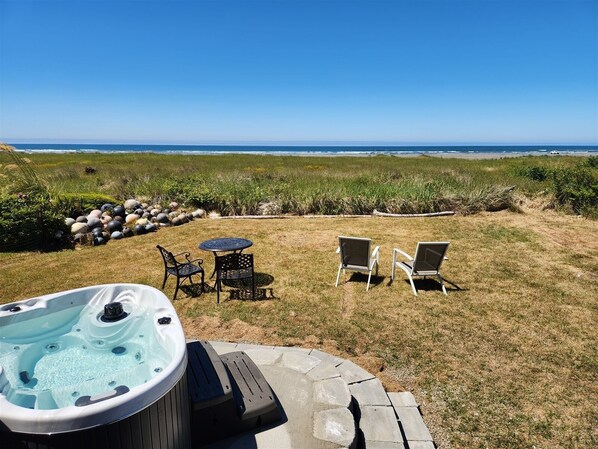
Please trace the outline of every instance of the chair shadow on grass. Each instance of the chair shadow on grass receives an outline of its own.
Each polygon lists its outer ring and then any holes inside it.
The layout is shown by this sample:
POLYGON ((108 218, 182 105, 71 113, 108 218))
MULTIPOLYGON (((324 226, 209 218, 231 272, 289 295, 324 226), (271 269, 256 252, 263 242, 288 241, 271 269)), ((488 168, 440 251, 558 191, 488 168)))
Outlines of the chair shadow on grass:
MULTIPOLYGON (((350 276, 344 283, 350 282, 363 283, 365 288, 366 284, 367 286, 368 273, 352 272, 350 276)), ((370 289, 383 283, 385 276, 372 274, 370 282, 370 289)))
MULTIPOLYGON (((431 277, 421 278, 418 277, 413 279, 415 286, 417 291, 438 291, 442 293, 442 288, 440 283, 435 277, 431 277)), ((443 277, 445 285, 447 292, 468 291, 469 289, 461 287, 452 281, 447 279, 443 277)), ((404 282, 410 290, 411 286, 408 277, 403 279, 396 279, 404 281, 404 282)), ((393 283, 392 277, 387 284, 389 288, 393 283)))
MULTIPOLYGON (((226 290, 221 290, 221 293, 229 293, 229 300, 237 299, 238 300, 252 300, 251 284, 251 280, 223 280, 222 285, 230 288, 226 290)), ((255 300, 260 300, 277 299, 272 288, 267 286, 273 283, 274 279, 272 275, 265 273, 255 272, 255 300)), ((205 283, 194 283, 179 287, 184 293, 192 297, 198 297, 202 294, 216 293, 216 286, 205 283)))

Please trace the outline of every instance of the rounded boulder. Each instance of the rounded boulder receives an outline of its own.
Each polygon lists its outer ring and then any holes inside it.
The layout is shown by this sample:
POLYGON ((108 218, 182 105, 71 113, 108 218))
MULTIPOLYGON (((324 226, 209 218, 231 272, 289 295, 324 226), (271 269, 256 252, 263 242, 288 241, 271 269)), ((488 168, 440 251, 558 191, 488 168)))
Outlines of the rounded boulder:
POLYGON ((160 223, 168 223, 169 221, 169 219, 167 215, 163 213, 160 213, 156 216, 156 220, 160 223))
POLYGON ((88 218, 87 225, 89 230, 92 230, 96 228, 104 226, 101 220, 95 216, 89 216, 88 218))
POLYGON ((138 219, 139 221, 140 216, 136 214, 130 214, 126 216, 125 220, 126 224, 134 224, 138 219))
POLYGON ((193 218, 203 218, 206 216, 206 212, 205 210, 200 208, 201 209, 197 209, 194 211, 192 213, 193 218))
POLYGON ((119 221, 113 220, 107 224, 107 228, 109 232, 114 233, 112 232, 118 231, 118 232, 122 231, 122 225, 119 221))
POLYGON ((126 212, 124 207, 122 206, 117 206, 113 208, 112 213, 114 217, 119 216, 124 218, 126 216, 126 212))
POLYGON ((127 210, 133 210, 137 208, 139 204, 139 203, 137 200, 133 199, 129 199, 124 202, 124 208, 127 210))
POLYGON ((76 222, 71 227, 71 234, 75 235, 76 234, 80 233, 84 234, 88 232, 88 228, 86 223, 76 222))

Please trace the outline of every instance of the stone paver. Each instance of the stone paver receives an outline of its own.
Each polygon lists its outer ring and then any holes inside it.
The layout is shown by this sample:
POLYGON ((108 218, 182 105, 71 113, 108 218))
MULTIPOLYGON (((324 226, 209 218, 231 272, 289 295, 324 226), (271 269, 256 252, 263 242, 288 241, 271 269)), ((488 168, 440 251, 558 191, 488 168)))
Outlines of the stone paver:
POLYGON ((337 367, 340 373, 342 378, 349 384, 357 382, 361 382, 367 380, 372 379, 376 377, 365 370, 349 360, 345 360, 344 362, 337 367))
POLYGON ((283 367, 288 368, 299 372, 305 374, 316 366, 321 363, 320 359, 311 356, 306 353, 297 352, 293 351, 284 351, 279 364, 283 367))
POLYGON ((307 373, 308 378, 314 381, 327 379, 331 378, 340 377, 340 373, 335 366, 331 365, 324 361, 319 364, 307 373))
POLYGON ((331 355, 322 351, 316 349, 312 349, 314 350, 311 350, 310 355, 311 355, 329 363, 332 365, 337 366, 344 362, 346 360, 339 357, 331 355))
POLYGON ((213 341, 212 345, 219 355, 240 350, 245 351, 262 370, 287 412, 289 420, 270 429, 263 429, 234 437, 219 444, 209 445, 210 449, 227 449, 251 447, 258 449, 290 449, 307 443, 307 447, 319 449, 355 449, 363 436, 363 449, 435 449, 432 437, 423 420, 416 400, 410 392, 392 392, 386 393, 379 379, 353 362, 316 350, 292 347, 277 347, 213 341), (352 410, 354 405, 360 410, 359 438, 352 410), (308 443, 306 437, 313 442, 308 443))
POLYGON ((391 442, 371 441, 367 441, 369 442, 365 442, 365 449, 406 449, 404 443, 396 442, 391 442))
POLYGON ((250 349, 261 349, 266 350, 270 349, 271 350, 276 349, 272 346, 265 346, 256 344, 242 343, 238 343, 236 347, 237 352, 238 351, 246 351, 250 349))
POLYGON ((406 437, 407 441, 433 441, 432 437, 417 407, 395 407, 400 422, 406 437))
POLYGON ((276 363, 281 359, 282 355, 280 351, 273 349, 267 349, 254 348, 243 350, 257 365, 272 365, 276 363))
POLYGON ((409 449, 436 449, 434 443, 431 441, 409 441, 409 449))
POLYGON ((308 355, 310 354, 312 350, 307 348, 298 347, 292 346, 280 346, 275 348, 283 352, 296 352, 308 355))
POLYGON ((313 385, 313 398, 315 402, 333 407, 344 407, 349 408, 352 399, 351 394, 347 385, 339 376, 335 378, 327 379, 315 382, 313 385))
POLYGON ((356 433, 355 422, 352 413, 346 408, 337 408, 314 413, 314 418, 313 435, 318 439, 335 443, 341 446, 345 446, 351 448, 355 447, 356 437, 356 433))
POLYGON ((363 433, 366 443, 376 441, 402 443, 403 439, 400 430, 394 411, 392 407, 364 406, 360 406, 361 415, 359 427, 363 433))
POLYGON ((222 355, 227 353, 236 351, 237 344, 235 343, 224 342, 218 341, 209 341, 209 342, 217 353, 217 354, 222 355))
POLYGON ((353 397, 356 399, 360 406, 364 406, 368 405, 375 406, 377 405, 382 406, 390 406, 391 403, 387 394, 382 384, 379 379, 376 378, 365 381, 351 384, 349 388, 353 397))
POLYGON ((411 406, 416 407, 418 406, 417 402, 415 398, 411 392, 403 391, 405 392, 389 392, 388 395, 393 406, 398 407, 404 406, 403 407, 411 406))

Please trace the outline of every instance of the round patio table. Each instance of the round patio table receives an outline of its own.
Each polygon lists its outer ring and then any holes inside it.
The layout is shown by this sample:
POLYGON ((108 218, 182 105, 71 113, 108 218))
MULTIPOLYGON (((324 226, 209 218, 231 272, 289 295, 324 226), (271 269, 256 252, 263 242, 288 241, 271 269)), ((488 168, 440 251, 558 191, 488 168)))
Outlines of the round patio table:
MULTIPOLYGON (((212 252, 216 258, 218 252, 241 252, 245 249, 250 247, 254 244, 251 240, 240 238, 230 238, 216 238, 204 241, 198 245, 199 249, 212 252)), ((215 267, 209 279, 213 278, 216 272, 215 267)))
POLYGON ((213 252, 216 256, 216 253, 221 252, 242 252, 243 250, 252 246, 253 242, 247 239, 239 238, 215 238, 202 242, 198 245, 199 249, 213 252))

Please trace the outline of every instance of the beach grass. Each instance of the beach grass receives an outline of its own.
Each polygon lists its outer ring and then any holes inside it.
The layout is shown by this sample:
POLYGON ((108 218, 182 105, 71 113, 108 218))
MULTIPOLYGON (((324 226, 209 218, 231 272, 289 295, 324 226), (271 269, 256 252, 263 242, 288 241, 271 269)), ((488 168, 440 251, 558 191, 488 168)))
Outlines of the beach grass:
MULTIPOLYGON (((464 214, 517 207, 517 197, 534 198, 547 192, 551 182, 546 179, 537 179, 524 175, 531 170, 550 170, 560 167, 572 167, 580 157, 530 157, 474 160, 425 157, 393 157, 389 156, 357 157, 295 157, 255 155, 166 155, 148 154, 26 154, 26 158, 54 194, 103 194, 122 200, 133 197, 164 203, 172 201, 216 211, 224 215, 244 215, 259 214, 266 203, 271 210, 285 214, 371 214, 374 210, 393 213, 420 213, 452 210, 464 214)), ((11 182, 10 162, 7 155, 0 154, 0 190, 11 182)))
MULTIPOLYGON (((598 228, 597 221, 524 207, 520 214, 507 211, 450 217, 401 219, 383 218, 317 218, 196 220, 186 225, 120 241, 112 241, 104 246, 52 252, 0 253, 0 302, 4 303, 68 289, 110 282, 132 282, 161 287, 163 264, 155 247, 158 243, 175 252, 190 251, 194 257, 203 257, 208 274, 213 269, 213 255, 196 249, 199 241, 220 236, 237 236, 252 239, 257 271, 269 300, 225 300, 217 306, 215 292, 193 297, 180 293, 175 305, 184 325, 187 337, 318 348, 351 359, 378 376, 389 391, 407 389, 414 393, 439 448, 588 448, 598 444, 598 339, 595 326, 598 321, 598 228), (404 275, 390 283, 391 248, 398 247, 412 253, 418 240, 451 240, 444 272, 449 294, 444 296, 435 282, 418 282, 419 296, 414 297, 404 275), (338 288, 333 287, 339 262, 335 253, 338 235, 368 236, 382 246, 380 275, 366 294, 364 276, 346 274, 338 288)), ((169 282, 164 292, 172 298, 175 283, 169 282)))

